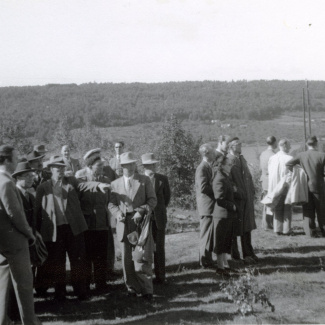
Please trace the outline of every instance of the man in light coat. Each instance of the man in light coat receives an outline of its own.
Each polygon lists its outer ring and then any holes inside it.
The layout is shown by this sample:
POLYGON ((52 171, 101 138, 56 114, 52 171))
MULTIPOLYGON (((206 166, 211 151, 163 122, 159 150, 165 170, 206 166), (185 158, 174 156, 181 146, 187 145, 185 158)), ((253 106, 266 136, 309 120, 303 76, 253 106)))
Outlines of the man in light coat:
MULTIPOLYGON (((277 143, 276 138, 273 136, 269 136, 266 140, 268 147, 266 150, 261 153, 260 158, 260 165, 261 175, 260 179, 263 191, 262 195, 262 199, 267 195, 268 189, 268 182, 269 178, 268 171, 268 164, 270 157, 271 157, 276 153, 277 143)), ((273 229, 273 214, 270 214, 269 209, 264 205, 262 217, 262 228, 265 230, 269 230, 273 229)))
POLYGON ((136 160, 133 152, 126 152, 121 155, 121 165, 123 169, 123 176, 119 178, 111 183, 111 199, 109 203, 109 209, 113 215, 117 220, 116 230, 118 239, 121 246, 124 280, 128 291, 128 295, 133 296, 140 293, 147 300, 152 300, 153 295, 152 272, 152 265, 144 260, 141 264, 137 261, 133 260, 132 253, 134 247, 129 240, 128 235, 134 234, 145 215, 150 215, 157 204, 157 200, 156 195, 149 177, 135 173, 136 165, 136 160))
POLYGON ((158 162, 155 158, 154 153, 145 153, 141 158, 144 169, 145 175, 149 177, 151 181, 155 191, 157 199, 157 204, 153 211, 152 220, 152 227, 153 237, 156 245, 156 249, 154 255, 154 259, 155 283, 160 284, 166 283, 165 282, 165 230, 167 222, 167 207, 169 203, 171 194, 168 180, 167 176, 160 174, 156 172, 156 166, 158 162))
POLYGON ((13 285, 18 304, 20 316, 23 324, 41 324, 35 315, 33 293, 33 278, 30 260, 29 245, 35 244, 35 238, 26 218, 20 194, 11 175, 15 171, 18 161, 18 153, 14 148, 8 145, 2 145, 0 148, 0 255, 0 324, 10 324, 7 314, 8 310, 8 292, 11 280, 13 285))
POLYGON ((196 169, 195 180, 196 197, 198 213, 200 218, 200 236, 199 259, 200 264, 202 268, 210 268, 214 267, 212 258, 213 244, 213 220, 212 215, 214 208, 215 201, 212 186, 212 180, 213 174, 212 167, 216 154, 215 150, 211 144, 204 144, 200 146, 199 151, 202 157, 202 160, 200 164, 196 169))
POLYGON ((278 235, 290 235, 291 233, 292 208, 290 204, 285 204, 285 201, 288 190, 289 184, 291 180, 291 174, 289 170, 286 165, 293 157, 289 153, 291 148, 290 143, 287 139, 281 139, 279 142, 279 152, 274 155, 270 157, 268 164, 268 175, 269 179, 268 184, 268 192, 271 193, 282 179, 285 178, 286 184, 285 188, 281 191, 280 197, 277 204, 273 209, 274 215, 274 232, 278 235))

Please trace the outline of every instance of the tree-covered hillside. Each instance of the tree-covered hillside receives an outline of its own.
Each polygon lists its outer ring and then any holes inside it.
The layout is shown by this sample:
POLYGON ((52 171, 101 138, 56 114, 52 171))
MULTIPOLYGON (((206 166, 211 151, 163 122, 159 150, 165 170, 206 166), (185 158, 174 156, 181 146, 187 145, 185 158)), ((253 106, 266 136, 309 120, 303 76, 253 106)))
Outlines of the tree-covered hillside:
MULTIPOLYGON (((301 110, 302 88, 306 86, 304 81, 243 81, 232 82, 207 81, 201 82, 176 82, 149 84, 140 83, 122 84, 115 84, 109 83, 101 84, 93 83, 78 85, 73 84, 65 85, 50 84, 45 86, 21 87, 6 87, 0 88, 0 112, 5 118, 24 121, 27 131, 27 135, 43 140, 50 140, 63 115, 67 115, 71 129, 83 127, 88 119, 96 126, 101 127, 131 125, 141 123, 163 121, 168 113, 174 113, 179 119, 197 121, 234 119, 251 120, 264 120, 271 119, 286 111, 301 110)), ((325 81, 314 81, 309 83, 310 95, 310 103, 313 110, 320 111, 325 110, 325 81)))

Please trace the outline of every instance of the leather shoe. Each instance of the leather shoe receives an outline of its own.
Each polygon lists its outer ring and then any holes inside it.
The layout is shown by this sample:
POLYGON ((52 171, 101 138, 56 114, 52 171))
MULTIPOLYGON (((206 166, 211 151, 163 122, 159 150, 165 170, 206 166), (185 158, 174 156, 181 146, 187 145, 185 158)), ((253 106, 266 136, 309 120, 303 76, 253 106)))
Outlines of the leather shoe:
POLYGON ((144 294, 142 297, 143 299, 149 302, 152 302, 153 300, 153 294, 144 294))
POLYGON ((230 277, 230 273, 225 269, 217 268, 216 270, 216 274, 219 275, 226 277, 230 277))
POLYGON ((244 263, 251 264, 252 263, 253 264, 257 263, 256 262, 252 256, 248 256, 246 257, 245 257, 244 261, 246 262, 244 263))
POLYGON ((137 297, 137 295, 135 291, 133 290, 128 290, 127 295, 129 297, 137 297))

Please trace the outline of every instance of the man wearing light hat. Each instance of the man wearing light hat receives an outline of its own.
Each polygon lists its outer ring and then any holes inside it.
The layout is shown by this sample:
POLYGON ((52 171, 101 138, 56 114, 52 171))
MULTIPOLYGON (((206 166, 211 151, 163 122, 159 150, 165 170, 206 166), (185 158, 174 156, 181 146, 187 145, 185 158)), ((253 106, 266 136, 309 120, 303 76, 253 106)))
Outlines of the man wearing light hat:
MULTIPOLYGON (((108 254, 107 256, 108 278, 112 278, 115 274, 114 270, 115 258, 115 253, 114 240, 112 232, 112 229, 110 229, 108 237, 108 251, 107 249, 108 254)), ((103 166, 102 171, 102 175, 107 177, 109 185, 113 181, 118 177, 114 171, 110 166, 103 166)), ((101 158, 101 148, 96 148, 88 151, 83 157, 84 161, 92 159, 101 158)), ((89 175, 92 175, 92 171, 87 165, 86 167, 76 172, 76 178, 79 179, 89 178, 89 175)), ((115 224, 112 219, 113 219, 109 211, 110 228, 114 228, 115 224)))
POLYGON ((134 234, 138 226, 145 216, 150 216, 157 203, 157 199, 150 179, 146 176, 135 173, 137 160, 132 152, 126 152, 121 155, 121 165, 123 169, 123 176, 119 178, 111 183, 111 199, 109 205, 109 209, 113 215, 117 219, 117 223, 116 227, 117 237, 120 242, 122 254, 122 260, 124 279, 129 295, 141 294, 146 299, 151 300, 153 295, 152 274, 152 261, 145 261, 133 260, 132 252, 136 243, 132 240, 129 241, 128 235, 134 234))
POLYGON ((143 168, 144 166, 145 175, 149 177, 153 185, 156 194, 157 200, 157 204, 153 211, 152 220, 152 231, 154 240, 156 245, 156 249, 154 255, 154 260, 155 282, 158 284, 163 284, 165 280, 165 230, 167 222, 167 207, 169 203, 171 194, 168 180, 167 176, 157 173, 156 172, 156 166, 158 162, 155 158, 154 153, 147 153, 141 156, 143 168))
POLYGON ((52 175, 51 179, 41 184, 37 189, 35 205, 35 211, 37 228, 46 244, 48 251, 48 259, 39 270, 36 279, 35 287, 40 291, 43 289, 46 290, 50 285, 54 285, 55 291, 55 300, 60 301, 65 300, 65 277, 66 255, 68 252, 71 268, 71 280, 75 293, 80 301, 87 298, 86 281, 84 269, 85 248, 84 233, 88 228, 81 209, 79 198, 82 191, 95 191, 100 190, 104 192, 110 186, 106 184, 95 182, 89 182, 81 183, 74 176, 64 176, 65 164, 60 156, 52 156, 48 165, 51 170, 52 175))

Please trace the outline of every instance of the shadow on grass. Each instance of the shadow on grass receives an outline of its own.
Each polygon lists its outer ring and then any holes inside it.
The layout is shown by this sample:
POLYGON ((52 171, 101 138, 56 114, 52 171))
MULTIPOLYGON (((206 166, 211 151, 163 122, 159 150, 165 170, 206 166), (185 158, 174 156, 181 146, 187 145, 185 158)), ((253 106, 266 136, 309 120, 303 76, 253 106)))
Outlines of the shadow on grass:
MULTIPOLYGON (((307 254, 313 252, 325 251, 325 245, 321 245, 323 246, 317 245, 319 246, 308 246, 292 247, 294 246, 280 248, 268 249, 260 249, 256 250, 258 254, 259 253, 265 254, 270 253, 294 253, 307 254)), ((324 243, 325 244, 325 240, 324 243)))

